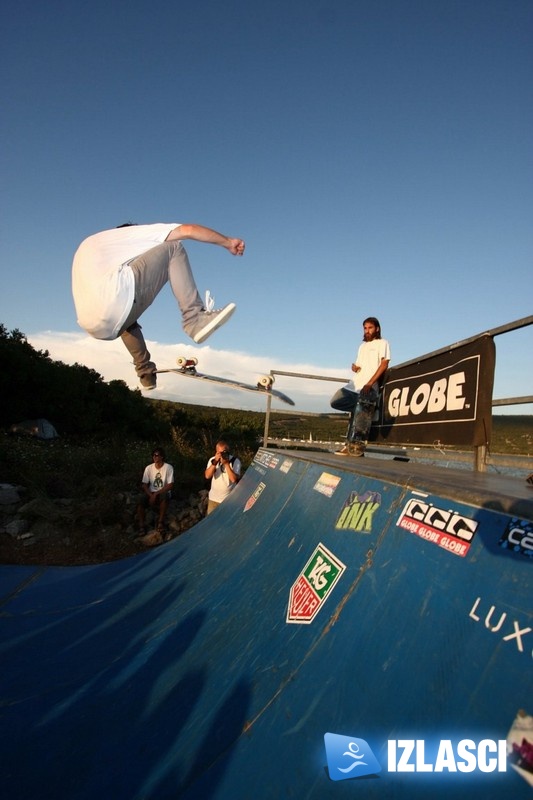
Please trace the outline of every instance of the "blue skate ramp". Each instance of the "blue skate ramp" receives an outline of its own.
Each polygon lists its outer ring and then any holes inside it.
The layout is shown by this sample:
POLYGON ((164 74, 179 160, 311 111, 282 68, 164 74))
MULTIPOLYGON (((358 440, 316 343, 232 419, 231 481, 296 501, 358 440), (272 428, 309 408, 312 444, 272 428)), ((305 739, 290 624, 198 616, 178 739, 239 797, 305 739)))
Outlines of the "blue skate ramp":
POLYGON ((0 567, 1 788, 9 800, 88 800, 245 799, 310 798, 476 798, 504 800, 532 797, 527 769, 491 750, 505 739, 504 753, 533 738, 528 726, 533 710, 532 647, 533 492, 517 480, 375 459, 343 459, 327 454, 260 450, 237 489, 211 516, 170 543, 131 559, 88 567, 0 567), (342 773, 358 760, 348 743, 363 740, 365 764, 342 773), (458 753, 458 742, 471 741, 471 760, 458 753), (325 733, 341 749, 325 751, 325 733), (408 758, 408 742, 422 742, 408 758))

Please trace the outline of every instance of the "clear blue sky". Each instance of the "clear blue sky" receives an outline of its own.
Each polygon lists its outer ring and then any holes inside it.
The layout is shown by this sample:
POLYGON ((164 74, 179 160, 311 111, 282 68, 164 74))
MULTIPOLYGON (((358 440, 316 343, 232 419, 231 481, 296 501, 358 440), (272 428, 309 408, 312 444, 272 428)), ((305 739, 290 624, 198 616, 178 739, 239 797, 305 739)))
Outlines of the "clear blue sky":
MULTIPOLYGON (((74 250, 85 236, 125 221, 200 222, 247 241, 246 257, 236 260, 222 250, 194 243, 188 248, 200 289, 210 288, 220 305, 233 299, 239 307, 232 321, 209 342, 215 347, 271 359, 273 367, 289 362, 344 369, 352 362, 366 315, 379 316, 396 364, 532 313, 533 105, 533 3, 529 0, 332 0, 140 1, 21 1, 4 8, 2 40, 3 135, 0 323, 28 334, 50 332, 51 354, 55 335, 78 331, 70 291, 70 266, 74 250)), ((498 339, 496 397, 532 394, 532 327, 498 339)), ((146 337, 165 344, 184 341, 171 294, 167 290, 143 318, 146 337)), ((531 414, 531 405, 514 411, 531 414)))

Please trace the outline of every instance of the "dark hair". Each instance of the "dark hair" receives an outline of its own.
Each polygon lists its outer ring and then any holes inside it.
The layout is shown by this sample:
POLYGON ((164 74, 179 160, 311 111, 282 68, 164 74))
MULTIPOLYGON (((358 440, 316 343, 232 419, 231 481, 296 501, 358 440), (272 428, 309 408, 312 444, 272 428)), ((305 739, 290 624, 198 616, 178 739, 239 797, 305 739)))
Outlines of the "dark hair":
POLYGON ((379 321, 376 317, 368 317, 363 321, 363 325, 367 323, 373 324, 376 327, 377 331, 375 338, 377 339, 381 339, 381 327, 379 321))
POLYGON ((160 447, 155 447, 152 453, 152 457, 157 454, 159 454, 165 461, 165 453, 164 449, 160 447))

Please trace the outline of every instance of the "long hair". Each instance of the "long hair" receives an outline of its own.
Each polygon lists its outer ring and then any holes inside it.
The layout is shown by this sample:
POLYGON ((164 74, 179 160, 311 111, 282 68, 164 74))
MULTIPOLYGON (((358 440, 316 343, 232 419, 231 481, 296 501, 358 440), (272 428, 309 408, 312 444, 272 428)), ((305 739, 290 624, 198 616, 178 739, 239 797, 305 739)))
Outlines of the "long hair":
POLYGON ((381 327, 379 321, 376 317, 367 317, 363 322, 363 326, 366 322, 367 323, 373 324, 376 328, 377 332, 375 338, 377 339, 381 339, 381 327))

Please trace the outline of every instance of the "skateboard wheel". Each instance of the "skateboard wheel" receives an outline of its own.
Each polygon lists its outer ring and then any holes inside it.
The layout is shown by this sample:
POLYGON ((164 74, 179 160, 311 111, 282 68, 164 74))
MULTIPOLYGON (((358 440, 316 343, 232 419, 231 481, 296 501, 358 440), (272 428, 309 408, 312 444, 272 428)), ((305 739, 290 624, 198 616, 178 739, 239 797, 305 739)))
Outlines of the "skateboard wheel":
POLYGON ((260 377, 259 381, 259 385, 265 387, 271 387, 274 381, 272 376, 265 375, 260 377))
POLYGON ((195 357, 189 359, 183 356, 179 356, 176 360, 177 365, 181 368, 196 366, 198 363, 198 359, 195 357))

